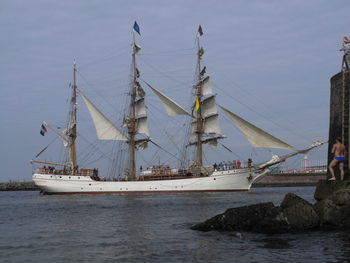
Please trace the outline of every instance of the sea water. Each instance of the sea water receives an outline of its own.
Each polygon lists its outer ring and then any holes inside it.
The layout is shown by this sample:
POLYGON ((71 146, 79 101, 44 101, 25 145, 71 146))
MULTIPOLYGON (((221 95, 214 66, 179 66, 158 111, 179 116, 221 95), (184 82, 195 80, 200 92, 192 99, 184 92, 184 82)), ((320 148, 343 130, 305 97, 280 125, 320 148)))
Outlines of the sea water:
POLYGON ((269 235, 241 232, 202 232, 191 230, 190 227, 230 208, 270 201, 279 206, 286 193, 291 192, 313 203, 314 187, 290 187, 286 188, 255 188, 248 192, 169 194, 111 195, 83 195, 43 196, 36 191, 20 192, 0 192, 0 262, 51 262, 203 262, 350 262, 350 234, 342 232, 313 232, 294 234, 269 235))

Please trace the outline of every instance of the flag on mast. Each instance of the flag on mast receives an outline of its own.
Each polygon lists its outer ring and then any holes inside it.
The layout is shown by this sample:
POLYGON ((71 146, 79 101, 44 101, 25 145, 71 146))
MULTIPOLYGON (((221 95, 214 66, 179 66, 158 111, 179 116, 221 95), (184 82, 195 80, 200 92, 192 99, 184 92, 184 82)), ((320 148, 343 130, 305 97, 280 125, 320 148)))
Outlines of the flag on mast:
POLYGON ((195 110, 198 114, 200 111, 200 102, 198 96, 196 96, 195 105, 195 110))
POLYGON ((47 131, 46 124, 44 121, 41 125, 40 133, 43 137, 47 131))
POLYGON ((198 32, 199 36, 202 36, 203 35, 203 31, 201 25, 199 25, 198 32))
POLYGON ((133 28, 135 31, 136 32, 140 35, 142 34, 140 34, 140 30, 139 26, 135 20, 133 28))

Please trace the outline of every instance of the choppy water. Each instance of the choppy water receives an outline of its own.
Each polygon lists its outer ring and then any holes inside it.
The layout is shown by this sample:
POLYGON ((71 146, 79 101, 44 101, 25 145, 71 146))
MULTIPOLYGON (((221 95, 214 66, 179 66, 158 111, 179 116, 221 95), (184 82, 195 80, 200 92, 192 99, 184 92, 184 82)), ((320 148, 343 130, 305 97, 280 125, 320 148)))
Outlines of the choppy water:
POLYGON ((270 236, 251 233, 239 233, 201 232, 190 230, 191 226, 224 211, 228 208, 268 201, 279 205, 287 192, 293 192, 313 203, 314 187, 302 187, 298 188, 258 188, 242 193, 210 193, 134 195, 102 195, 42 196, 37 192, 0 192, 0 262, 112 262, 285 262, 350 262, 350 234, 335 232, 315 232, 304 234, 294 234, 270 236))

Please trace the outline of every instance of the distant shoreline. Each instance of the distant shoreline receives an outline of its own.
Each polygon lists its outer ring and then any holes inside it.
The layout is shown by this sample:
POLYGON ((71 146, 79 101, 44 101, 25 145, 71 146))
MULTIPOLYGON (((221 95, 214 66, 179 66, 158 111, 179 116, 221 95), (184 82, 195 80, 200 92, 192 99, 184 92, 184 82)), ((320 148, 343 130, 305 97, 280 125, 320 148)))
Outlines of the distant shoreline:
MULTIPOLYGON (((277 175, 268 175, 264 176, 253 184, 252 188, 263 187, 282 187, 303 186, 315 186, 319 180, 326 180, 326 174, 279 174, 277 175)), ((21 182, 0 182, 0 191, 39 191, 40 189, 35 185, 33 181, 23 181, 21 182)))

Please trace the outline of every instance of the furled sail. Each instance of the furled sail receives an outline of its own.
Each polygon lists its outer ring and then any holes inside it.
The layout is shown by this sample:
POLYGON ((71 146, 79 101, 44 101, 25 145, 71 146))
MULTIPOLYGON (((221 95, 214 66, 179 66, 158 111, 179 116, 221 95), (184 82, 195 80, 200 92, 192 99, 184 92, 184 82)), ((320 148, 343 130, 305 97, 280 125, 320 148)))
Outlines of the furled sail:
POLYGON ((186 115, 191 116, 191 114, 189 113, 182 107, 174 101, 162 93, 158 90, 152 87, 148 84, 147 84, 157 96, 158 96, 167 112, 167 113, 169 116, 182 115, 186 115))
POLYGON ((99 111, 93 103, 81 92, 80 92, 87 107, 89 111, 93 121, 96 129, 97 137, 100 140, 112 140, 127 141, 128 139, 127 137, 123 135, 107 117, 105 117, 103 113, 99 111))
POLYGON ((257 127, 245 120, 223 107, 219 106, 232 121, 240 130, 244 134, 247 139, 254 147, 271 148, 277 148, 282 149, 295 150, 295 148, 291 146, 277 138, 257 127))

